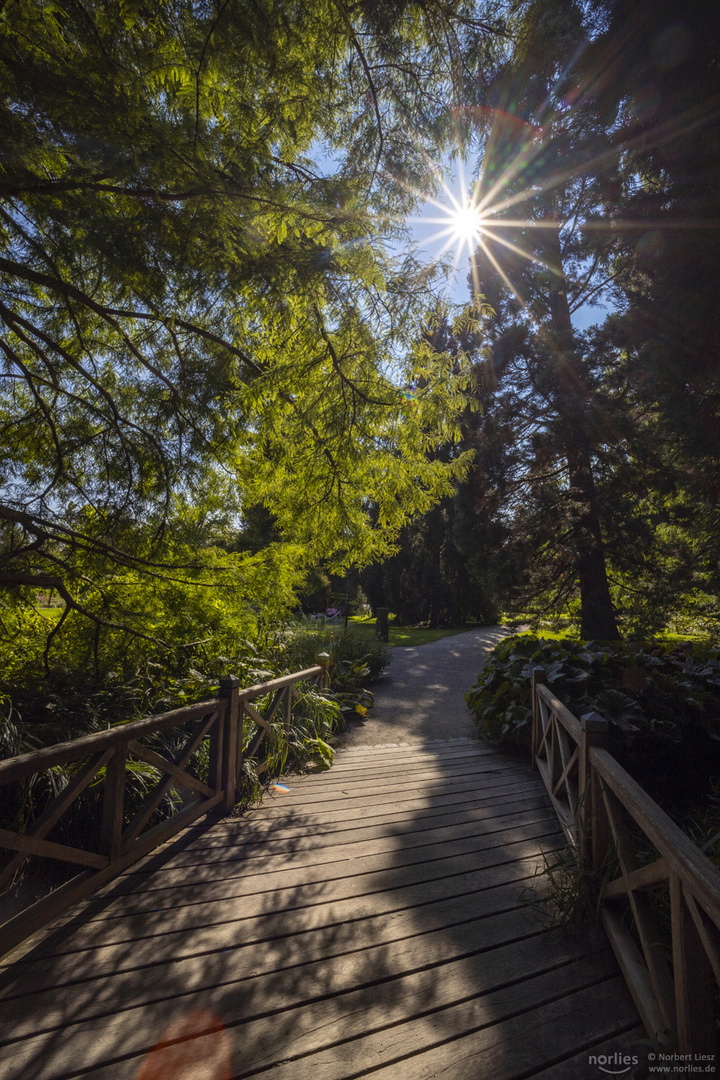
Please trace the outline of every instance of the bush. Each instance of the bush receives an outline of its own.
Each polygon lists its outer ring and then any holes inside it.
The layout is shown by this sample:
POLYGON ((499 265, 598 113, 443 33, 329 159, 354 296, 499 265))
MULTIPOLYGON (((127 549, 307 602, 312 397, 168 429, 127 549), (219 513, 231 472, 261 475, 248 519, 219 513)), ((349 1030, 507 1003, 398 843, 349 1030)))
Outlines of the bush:
POLYGON ((287 671, 299 670, 316 664, 318 653, 325 652, 331 656, 330 674, 332 686, 349 692, 362 690, 366 684, 377 681, 390 663, 391 648, 381 641, 376 640, 321 620, 307 619, 298 619, 279 632, 267 651, 277 665, 287 671))
POLYGON ((708 790, 720 767, 720 653, 705 645, 672 647, 634 643, 595 643, 570 639, 547 640, 526 634, 507 638, 495 648, 466 699, 485 737, 493 743, 510 742, 528 748, 530 744, 532 668, 542 666, 551 691, 577 716, 595 709, 609 721, 609 749, 659 803, 673 811, 683 810, 698 792, 708 790))

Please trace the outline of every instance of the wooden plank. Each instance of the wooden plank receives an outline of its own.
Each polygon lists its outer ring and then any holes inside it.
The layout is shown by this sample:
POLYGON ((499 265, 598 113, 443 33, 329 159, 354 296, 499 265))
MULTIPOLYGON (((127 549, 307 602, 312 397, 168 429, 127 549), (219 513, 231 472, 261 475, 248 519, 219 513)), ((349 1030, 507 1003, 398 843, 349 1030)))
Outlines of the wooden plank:
POLYGON ((539 695, 536 696, 538 723, 538 740, 537 744, 536 757, 549 760, 550 756, 550 752, 549 739, 551 739, 553 731, 552 713, 544 700, 539 695))
POLYGON ((157 846, 191 821, 209 812, 221 799, 221 794, 203 803, 189 806, 172 818, 150 829, 137 840, 131 849, 105 868, 95 872, 85 871, 0 926, 0 956, 4 956, 42 928, 52 919, 63 913, 93 892, 100 885, 116 876, 118 872, 157 846))
POLYGON ((712 971, 696 926, 684 897, 682 883, 675 873, 670 874, 670 888, 673 966, 679 1052, 684 1054, 701 1053, 709 1055, 706 1060, 714 1061, 717 1053, 717 1042, 712 971))
POLYGON ((486 767, 471 768, 456 768, 449 772, 418 775, 411 773, 394 777, 373 777, 349 778, 342 782, 325 782, 312 788, 301 785, 291 776, 282 777, 289 790, 282 798, 272 791, 267 792, 265 799, 268 806, 312 806, 335 801, 344 804, 347 796, 367 798, 371 795, 392 794, 394 789, 399 795, 416 792, 432 793, 438 790, 481 790, 486 784, 509 783, 523 784, 530 790, 541 790, 537 778, 523 771, 514 772, 486 767))
POLYGON ((111 864, 120 854, 121 849, 127 755, 127 740, 115 744, 113 753, 107 764, 103 790, 103 805, 101 831, 101 845, 103 850, 109 857, 111 864))
MULTIPOLYGON (((129 972, 136 983, 144 978, 142 972, 158 972, 158 978, 178 972, 179 981, 191 980, 194 969, 212 972, 218 964, 232 963, 240 955, 246 970, 269 970, 325 958, 357 947, 410 937, 423 932, 517 910, 520 893, 534 880, 534 859, 471 872, 456 882, 436 881, 409 886, 398 891, 346 897, 340 893, 326 898, 325 903, 293 908, 278 906, 269 912, 264 902, 245 903, 225 919, 210 905, 193 922, 190 933, 162 920, 152 934, 152 927, 125 926, 125 935, 113 944, 102 932, 89 936, 81 925, 46 940, 41 948, 5 970, 0 993, 3 1002, 18 996, 24 998, 52 987, 79 986, 99 978, 129 972)), ((532 912, 525 912, 532 927, 532 912)))
POLYGON ((231 872, 200 876, 198 868, 169 883, 162 879, 141 890, 133 890, 116 899, 112 915, 106 914, 103 905, 94 905, 87 913, 88 918, 104 919, 124 915, 173 910, 181 917, 181 910, 187 906, 233 901, 241 897, 261 895, 276 889, 312 891, 327 890, 336 883, 351 879, 371 890, 377 876, 405 870, 422 877, 424 867, 428 867, 427 878, 431 881, 437 873, 451 875, 473 867, 473 859, 486 865, 498 865, 511 858, 516 845, 545 839, 545 848, 553 848, 557 836, 552 827, 538 823, 536 827, 512 835, 493 834, 475 843, 458 841, 452 849, 438 858, 436 846, 425 850, 419 846, 399 856, 391 850, 378 853, 372 851, 353 860, 339 860, 318 865, 310 859, 303 865, 258 867, 255 863, 245 872, 231 872), (502 854, 509 844, 512 850, 502 854), (188 877, 197 879, 189 882, 188 877))
POLYGON ((554 715, 573 739, 575 743, 579 744, 581 737, 581 726, 580 722, 564 704, 559 699, 555 697, 547 686, 543 684, 538 684, 537 689, 538 697, 548 706, 554 715))
POLYGON ((610 1075, 610 1068, 618 1075, 633 1078, 633 1068, 625 1072, 628 1065, 636 1065, 646 1060, 648 1050, 645 1032, 641 1026, 627 1026, 623 1023, 622 1028, 609 1039, 589 1046, 580 1053, 556 1062, 549 1068, 533 1074, 532 1080, 573 1080, 592 1075, 592 1070, 597 1070, 597 1077, 603 1076, 597 1062, 606 1068, 606 1075, 610 1075))
MULTIPOLYGON (((194 908, 146 913, 139 918, 87 921, 81 912, 70 934, 64 926, 42 942, 38 953, 43 957, 67 957, 72 979, 86 962, 91 974, 96 964, 108 962, 117 967, 155 961, 228 946, 227 934, 242 935, 242 941, 250 940, 256 926, 262 940, 287 931, 289 918, 294 931, 422 906, 433 902, 474 893, 481 904, 485 890, 510 888, 502 900, 506 907, 516 908, 521 890, 535 880, 536 870, 543 865, 537 843, 529 844, 513 861, 499 853, 499 862, 487 857, 453 875, 421 873, 412 873, 407 870, 383 875, 368 892, 366 883, 349 878, 326 884, 321 891, 292 889, 274 894, 262 893, 228 901, 198 904, 194 908)), ((22 964, 38 964, 37 955, 22 964)), ((57 972, 58 960, 52 960, 50 969, 57 972)))
POLYGON ((270 724, 285 696, 289 691, 291 687, 285 687, 277 690, 266 714, 264 718, 269 730, 272 730, 270 724))
POLYGON ((243 710, 255 723, 258 727, 268 733, 272 732, 271 726, 267 721, 248 701, 243 701, 243 710))
POLYGON ((712 969, 715 979, 720 987, 720 931, 711 920, 706 917, 692 895, 685 893, 685 900, 694 922, 707 957, 712 969))
MULTIPOLYGON (((318 818, 293 827, 278 825, 269 828, 264 813, 264 806, 236 817, 226 817, 203 828, 203 835, 227 834, 231 844, 234 837, 247 839, 258 850, 267 837, 277 837, 281 843, 292 843, 300 839, 311 846, 321 832, 329 840, 338 829, 347 830, 359 829, 386 825, 390 829, 397 829, 397 836, 407 831, 416 822, 419 829, 452 818, 467 816, 468 821, 474 814, 495 812, 522 794, 510 788, 501 790, 491 798, 474 798, 469 801, 457 801, 430 807, 404 804, 404 809, 393 814, 384 811, 378 815, 363 814, 359 820, 357 815, 344 812, 335 816, 327 812, 318 818), (337 816, 339 820, 325 820, 337 816)), ((155 870, 157 859, 170 858, 169 849, 160 855, 153 854, 129 868, 115 881, 99 889, 96 896, 86 902, 91 905, 105 901, 110 890, 113 895, 134 889, 135 868, 138 876, 146 877, 155 870)), ((175 850, 183 851, 186 839, 191 830, 179 830, 175 850)), ((547 806, 544 793, 540 787, 540 805, 547 806)), ((196 825, 191 832, 195 836, 196 825)))
POLYGON ((497 788, 505 787, 511 783, 516 790, 537 791, 537 778, 508 780, 505 773, 489 773, 473 781, 427 783, 420 788, 411 783, 403 784, 394 790, 391 786, 384 784, 380 786, 364 785, 356 789, 349 787, 339 797, 321 794, 312 798, 294 800, 287 795, 270 794, 263 804, 263 814, 269 817, 278 810, 283 814, 297 813, 306 817, 315 816, 321 821, 327 809, 336 813, 339 805, 353 812, 366 807, 381 813, 383 803, 395 806, 410 802, 428 805, 441 799, 456 798, 481 793, 486 794, 497 788))
POLYGON ((481 795, 472 790, 438 794, 429 799, 417 798, 398 801, 397 804, 376 801, 368 805, 347 805, 347 800, 321 813, 283 810, 278 805, 262 813, 255 811, 236 819, 247 822, 247 834, 258 840, 264 833, 267 837, 284 838, 310 834, 325 827, 329 829, 361 827, 366 824, 407 820, 414 815, 420 820, 449 813, 486 807, 507 805, 514 797, 536 797, 537 792, 524 786, 499 784, 486 788, 481 795))
POLYGON ((583 964, 565 970, 549 973, 435 1013, 292 1060, 287 1050, 285 1057, 254 1075, 271 1077, 275 1080, 302 1080, 310 1075, 316 1080, 342 1080, 364 1068, 377 1080, 400 1080, 401 1076, 419 1080, 434 1080, 444 1076, 476 1077, 479 1063, 488 1063, 492 1080, 508 1080, 520 1076, 528 1076, 560 1055, 564 1056, 580 1048, 588 1037, 606 1036, 622 1025, 629 1002, 620 978, 583 988, 583 964), (563 980, 568 992, 562 997, 563 980))
POLYGON ((436 760, 413 762, 398 766, 372 765, 362 767, 339 769, 335 764, 326 772, 288 775, 287 779, 297 790, 310 791, 319 781, 326 789, 339 788, 353 782, 377 781, 388 781, 413 778, 419 783, 427 779, 440 778, 451 775, 474 774, 478 767, 491 762, 495 769, 526 776, 528 770, 521 764, 508 765, 499 762, 491 754, 483 753, 471 756, 467 754, 454 757, 442 762, 436 760))
POLYGON ((419 829, 413 831, 411 819, 403 823, 404 828, 378 825, 356 830, 331 833, 314 845, 312 835, 297 840, 270 842, 263 844, 217 846, 196 848, 191 846, 182 849, 174 856, 169 854, 161 866, 151 866, 134 874, 129 870, 125 876, 128 889, 143 889, 143 884, 153 877, 155 888, 162 885, 168 873, 202 865, 207 867, 224 866, 231 871, 241 869, 245 872, 264 872, 270 868, 274 871, 308 864, 321 865, 372 853, 378 854, 400 850, 407 852, 428 844, 486 836, 511 828, 533 828, 537 823, 553 822, 552 811, 547 807, 531 803, 523 808, 494 817, 480 811, 462 816, 456 814, 448 825, 443 818, 432 818, 419 829))
POLYGON ((224 819, 218 828, 260 840, 263 835, 269 838, 286 838, 318 832, 323 829, 361 828, 370 823, 385 822, 389 824, 396 820, 406 820, 414 816, 419 821, 426 818, 468 810, 509 804, 520 798, 547 798, 541 785, 510 781, 484 786, 482 790, 455 791, 426 800, 420 796, 405 800, 395 809, 394 805, 377 801, 363 808, 361 813, 346 806, 346 798, 336 804, 338 808, 303 814, 283 808, 282 796, 224 819))
POLYGON ((513 803, 513 809, 495 806, 418 820, 410 815, 389 825, 383 822, 348 829, 330 830, 320 835, 310 833, 288 839, 269 839, 266 835, 259 838, 249 838, 241 833, 223 837, 201 837, 185 846, 175 855, 168 856, 161 868, 135 869, 127 871, 127 877, 153 873, 161 877, 166 869, 193 866, 199 861, 208 862, 239 859, 266 861, 279 855, 296 856, 306 852, 315 852, 320 860, 325 859, 325 849, 339 847, 347 850, 349 855, 359 849, 355 846, 375 840, 385 844, 402 842, 404 846, 416 846, 432 833, 434 838, 468 835, 482 827, 490 831, 493 822, 498 822, 497 828, 501 828, 503 823, 519 822, 532 814, 545 818, 548 812, 546 799, 526 798, 513 803))
POLYGON ((128 750, 138 758, 155 767, 161 772, 169 774, 172 778, 183 786, 210 799, 215 793, 213 789, 188 773, 183 769, 161 755, 150 749, 145 747, 136 740, 131 740, 128 745, 128 750))
MULTIPOLYGON (((363 1064, 366 1047, 373 1035, 393 1035, 406 1024, 415 1029, 416 1039, 421 1027, 428 1033, 441 1027, 448 1017, 456 1023, 463 1011, 470 1012, 469 1001, 473 994, 482 1005, 475 1008, 476 1016, 483 1009, 501 1021, 513 1009, 512 992, 493 987, 494 963, 506 963, 510 977, 519 970, 521 958, 504 949, 504 956, 488 956, 480 979, 475 965, 465 960, 444 966, 441 972, 425 971, 405 977, 399 986, 385 983, 370 989, 362 988, 351 991, 342 998, 320 1001, 304 1008, 299 1012, 229 1026, 228 1033, 237 1061, 240 1056, 240 1071, 273 1068, 278 1061, 279 1051, 292 1058, 297 1069, 312 1067, 317 1051, 329 1056, 336 1049, 344 1067, 337 1075, 343 1077, 363 1064)), ((528 957, 528 978, 515 993, 515 1009, 543 999, 561 981, 570 987, 578 980, 580 964, 568 963, 561 972, 545 973, 537 967, 543 964, 530 953, 528 957)), ((110 1075, 110 1065, 93 1074, 99 1080, 110 1075)))
POLYGON ((362 755, 336 749, 333 767, 339 772, 375 768, 386 770, 417 767, 423 764, 441 764, 462 760, 467 757, 476 758, 494 756, 504 764, 518 764, 518 759, 478 743, 453 746, 449 744, 445 748, 414 750, 409 746, 401 746, 384 750, 372 750, 362 755))
POLYGON ((628 885, 628 875, 637 869, 632 838, 626 824, 622 805, 604 784, 602 794, 614 840, 631 910, 655 996, 667 1029, 675 1029, 675 1014, 673 980, 667 960, 665 947, 649 897, 641 893, 634 892, 628 885))
POLYGON ((243 708, 239 700, 239 679, 231 675, 224 675, 220 681, 220 691, 226 705, 223 720, 222 744, 223 752, 221 763, 221 789, 224 794, 222 805, 225 811, 231 811, 237 800, 237 786, 239 778, 239 768, 242 757, 243 708))
POLYGON ((553 795, 553 784, 551 776, 551 767, 549 763, 538 758, 536 762, 537 770, 545 785, 547 795, 565 835, 567 842, 574 847, 577 845, 577 826, 573 816, 565 805, 553 795))
POLYGON ((566 758, 560 742, 563 767, 562 771, 555 784, 553 793, 556 798, 563 798, 567 799, 568 807, 574 820, 577 810, 577 800, 576 793, 573 789, 570 781, 573 775, 573 770, 577 768, 578 756, 578 747, 566 758), (565 793, 561 794, 561 785, 565 793))
MULTIPOLYGON (((533 970, 551 970, 584 956, 584 945, 578 940, 542 931, 531 920, 511 911, 448 925, 441 918, 448 906, 436 905, 441 917, 418 925, 399 914, 385 927, 382 919, 366 920, 352 932, 347 927, 323 929, 294 937, 286 954, 279 940, 263 952, 262 944, 239 947, 201 959, 194 956, 181 961, 178 967, 166 962, 142 970, 91 978, 85 982, 3 1001, 3 1023, 0 1046, 76 1025, 105 1020, 119 1028, 124 1021, 111 1019, 118 1011, 136 1010, 146 1026, 170 1003, 179 1002, 184 1011, 200 1004, 203 993, 230 1003, 235 1016, 245 1020, 336 994, 344 994, 363 984, 404 978, 416 972, 433 972, 433 980, 449 978, 448 964, 472 966, 475 988, 504 984, 533 970)), ((459 995, 456 985, 448 986, 449 1000, 459 995)), ((419 1006, 409 1001, 409 1016, 419 1006)))
POLYGON ((654 1039, 663 1038, 663 1033, 667 1030, 665 1020, 656 998, 648 970, 629 930, 617 915, 606 906, 602 906, 601 913, 602 923, 638 1012, 648 1034, 654 1039))
POLYGON ((322 672, 322 667, 316 665, 307 669, 276 678, 265 683, 257 684, 239 691, 239 697, 241 701, 251 700, 268 694, 299 681, 316 679, 322 672))
MULTIPOLYGON (((81 1044, 83 1068, 114 1068, 116 1058, 147 1053, 161 1037, 170 1017, 203 1009, 221 1018, 225 1029, 235 1032, 244 1057, 240 1073, 265 1066, 272 1067, 287 1057, 313 1051, 313 1070, 334 1057, 334 1065, 380 1066, 397 1044, 398 1028, 393 1023, 394 1015, 407 1016, 407 1030, 401 1033, 404 1045, 423 1046, 437 1041, 438 1030, 456 1035, 532 1008, 548 1000, 596 985, 607 977, 606 964, 573 960, 565 964, 566 952, 558 963, 544 941, 517 942, 507 950, 495 951, 484 947, 485 938, 478 938, 481 952, 471 959, 467 946, 459 956, 450 935, 438 934, 426 942, 398 943, 391 947, 347 954, 344 963, 305 965, 293 971, 247 978, 207 991, 181 995, 180 1000, 153 1002, 90 1020, 79 1020, 3 1048, 1 1069, 9 1076, 33 1075, 33 1080, 44 1080, 74 1069, 81 1044), (540 973, 527 978, 523 972, 523 953, 540 973), (447 955, 446 943, 465 964, 454 965, 447 955), (360 1057, 346 1042, 359 1036, 360 1057), (403 988, 407 975, 410 979, 408 992, 403 988), (453 974, 461 981, 456 991, 453 974)), ((600 1010, 601 1002, 595 994, 595 1008, 600 1010)))
MULTIPOLYGON (((71 778, 66 786, 36 819, 23 835, 40 840, 44 839, 63 815, 110 757, 112 750, 108 748, 95 756, 71 778)), ((21 851, 5 861, 0 872, 0 891, 10 881, 27 856, 25 852, 21 851)))
POLYGON ((355 882, 359 889, 368 890, 384 887, 387 876, 417 875, 419 879, 430 879, 435 876, 451 876, 481 865, 496 865, 501 861, 511 861, 516 853, 526 852, 529 844, 537 845, 542 838, 552 845, 558 837, 554 820, 549 819, 529 829, 510 829, 484 836, 415 847, 407 851, 399 850, 368 854, 343 861, 274 870, 271 866, 261 871, 254 865, 247 870, 228 871, 223 865, 215 868, 195 867, 189 883, 187 869, 179 870, 176 877, 171 870, 156 886, 150 883, 115 901, 115 915, 165 910, 178 910, 185 904, 218 902, 261 893, 299 889, 312 892, 315 887, 326 888, 330 882, 346 880, 355 882))
MULTIPOLYGON (((183 770, 198 747, 212 727, 215 735, 209 754, 209 769, 212 788, 208 789, 211 796, 221 790, 221 762, 218 758, 218 744, 222 746, 222 721, 218 714, 213 714, 204 720, 174 761, 174 765, 183 770)), ((173 778, 172 775, 165 777, 147 797, 122 835, 121 844, 123 849, 127 849, 131 841, 135 840, 172 786, 173 778)))
POLYGON ((478 740, 463 741, 432 744, 425 743, 416 745, 407 744, 395 748, 392 753, 386 753, 376 750, 359 751, 346 749, 341 747, 336 748, 333 768, 339 770, 368 767, 387 768, 402 766, 404 762, 413 763, 439 763, 465 757, 495 756, 500 760, 510 762, 516 760, 508 754, 478 740))
MULTIPOLYGON (((439 770, 425 776, 421 770, 409 770, 385 776, 377 776, 374 770, 365 776, 355 779, 349 777, 340 782, 330 771, 312 778, 313 782, 304 784, 286 776, 292 797, 304 803, 313 802, 324 802, 338 798, 338 793, 345 791, 402 792, 414 788, 422 790, 453 786, 457 784, 480 786, 487 779, 510 777, 526 780, 530 784, 536 783, 536 779, 525 769, 510 770, 497 764, 493 759, 484 758, 470 768, 461 765, 447 771, 439 770)), ((282 800, 285 804, 291 800, 286 797, 282 800)))
POLYGON ((624 877, 619 878, 607 883, 603 891, 603 899, 610 899, 627 895, 628 890, 641 890, 654 887, 668 880, 669 870, 666 859, 660 858, 651 863, 631 871, 624 877))

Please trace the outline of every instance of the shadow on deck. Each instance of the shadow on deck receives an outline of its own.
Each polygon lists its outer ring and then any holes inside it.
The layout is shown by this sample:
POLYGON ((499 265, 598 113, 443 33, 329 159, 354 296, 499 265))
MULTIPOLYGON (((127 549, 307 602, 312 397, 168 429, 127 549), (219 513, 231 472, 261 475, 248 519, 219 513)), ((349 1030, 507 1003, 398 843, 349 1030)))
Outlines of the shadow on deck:
POLYGON ((636 1042, 644 1036, 634 1007, 609 950, 543 927, 533 908, 522 902, 546 851, 562 840, 540 779, 522 763, 476 741, 456 740, 418 745, 340 751, 331 772, 289 779, 290 794, 274 796, 255 812, 195 826, 133 869, 39 938, 0 973, 0 1078, 51 1080, 82 1076, 103 1080, 223 1080, 270 1074, 274 1080, 342 1080, 369 1075, 380 1080, 429 1080, 434 1077, 565 1080, 604 1075, 589 1057, 637 1052, 636 1042))

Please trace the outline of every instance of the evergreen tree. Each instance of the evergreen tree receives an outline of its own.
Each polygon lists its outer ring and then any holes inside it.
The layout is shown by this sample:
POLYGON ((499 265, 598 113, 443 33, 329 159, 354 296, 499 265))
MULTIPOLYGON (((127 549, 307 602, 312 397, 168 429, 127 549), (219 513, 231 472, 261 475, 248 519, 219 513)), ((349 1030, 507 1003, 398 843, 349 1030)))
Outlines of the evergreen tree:
POLYGON ((622 53, 614 58, 612 91, 620 106, 616 140, 622 147, 623 190, 616 212, 623 222, 616 280, 621 314, 612 323, 612 344, 627 351, 628 376, 647 408, 655 410, 661 419, 657 437, 672 445, 675 461, 696 493, 713 506, 718 502, 717 458, 720 447, 720 330, 716 314, 720 280, 718 248, 720 224, 720 142, 717 131, 717 105, 720 98, 720 8, 707 0, 689 0, 681 8, 668 2, 632 4, 632 9, 610 0, 602 6, 608 23, 603 42, 623 41, 622 53))
POLYGON ((712 507, 717 498, 717 326, 712 314, 717 290, 718 143, 709 129, 718 92, 718 12, 697 1, 679 11, 674 5, 601 3, 590 5, 543 0, 524 7, 512 54, 494 90, 493 109, 486 110, 479 207, 484 219, 473 284, 494 304, 493 341, 480 366, 485 418, 478 422, 478 442, 502 456, 506 500, 499 519, 512 523, 509 538, 529 586, 552 604, 570 597, 580 585, 582 636, 614 636, 613 605, 630 632, 663 626, 672 607, 717 589, 712 507), (571 312, 604 296, 619 309, 601 328, 581 335, 572 331, 571 312))
POLYGON ((263 503, 273 515, 290 559, 315 546, 339 564, 384 553, 411 512, 429 508, 465 465, 430 460, 423 451, 443 437, 460 383, 440 357, 427 372, 421 355, 408 356, 405 378, 424 373, 432 392, 410 410, 387 363, 416 326, 421 303, 416 264, 390 261, 383 247, 418 192, 432 182, 432 162, 451 133, 454 102, 470 93, 496 39, 497 26, 479 18, 473 4, 316 1, 309 5, 263 0, 135 2, 10 0, 0 11, 0 352, 0 584, 8 588, 57 588, 67 604, 100 621, 109 619, 101 581, 113 574, 198 576, 202 561, 187 554, 219 540, 245 508, 263 503), (370 528, 365 509, 369 498, 379 507, 379 528, 370 528))
POLYGON ((487 402, 500 416, 500 427, 511 428, 513 445, 507 467, 508 496, 526 532, 537 537, 538 549, 561 596, 569 587, 569 574, 580 585, 582 637, 611 639, 619 636, 610 593, 595 476, 598 456, 615 435, 608 425, 597 378, 571 321, 571 313, 596 295, 609 275, 615 247, 611 234, 593 228, 618 177, 618 161, 610 136, 617 106, 603 94, 582 56, 587 37, 582 8, 571 0, 538 0, 525 10, 513 54, 496 85, 483 148, 480 179, 476 196, 483 229, 473 269, 473 286, 496 307, 492 327, 494 344, 483 359, 481 377, 487 402))

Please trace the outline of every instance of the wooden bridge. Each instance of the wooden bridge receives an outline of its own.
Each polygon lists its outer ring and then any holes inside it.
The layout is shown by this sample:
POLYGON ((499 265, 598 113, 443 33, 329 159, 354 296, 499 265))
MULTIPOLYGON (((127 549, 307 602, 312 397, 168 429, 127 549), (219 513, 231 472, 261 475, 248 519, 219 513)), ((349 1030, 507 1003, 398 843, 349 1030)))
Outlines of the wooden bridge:
MULTIPOLYGON (((595 1063, 618 1054, 639 1055, 645 1034, 632 998, 604 937, 594 942, 547 928, 529 900, 542 885, 543 854, 563 842, 555 810, 574 770, 555 766, 553 726, 559 713, 545 706, 543 743, 555 782, 552 807, 539 774, 523 761, 467 739, 339 751, 331 771, 287 779, 288 792, 272 792, 260 808, 238 816, 196 819, 151 854, 139 855, 143 834, 109 829, 120 873, 8 955, 0 973, 0 1079, 5 1080, 227 1080, 269 1075, 275 1080, 344 1080, 366 1076, 386 1080, 428 1080, 439 1077, 562 1080, 602 1075, 595 1063)), ((275 681, 264 715, 250 703, 268 688, 232 692, 208 705, 186 747, 164 766, 177 782, 202 729, 212 745, 201 796, 214 806, 223 798, 223 758, 240 752, 226 728, 247 713, 262 732, 279 709, 291 710, 293 678, 275 681)), ((125 750, 144 755, 134 724, 120 730, 125 750)), ((38 765, 14 759, 5 774, 38 765)), ((105 819, 117 821, 117 791, 105 819)), ((89 877, 110 872, 96 861, 89 877)), ((158 730, 157 717, 144 730, 158 730)))

